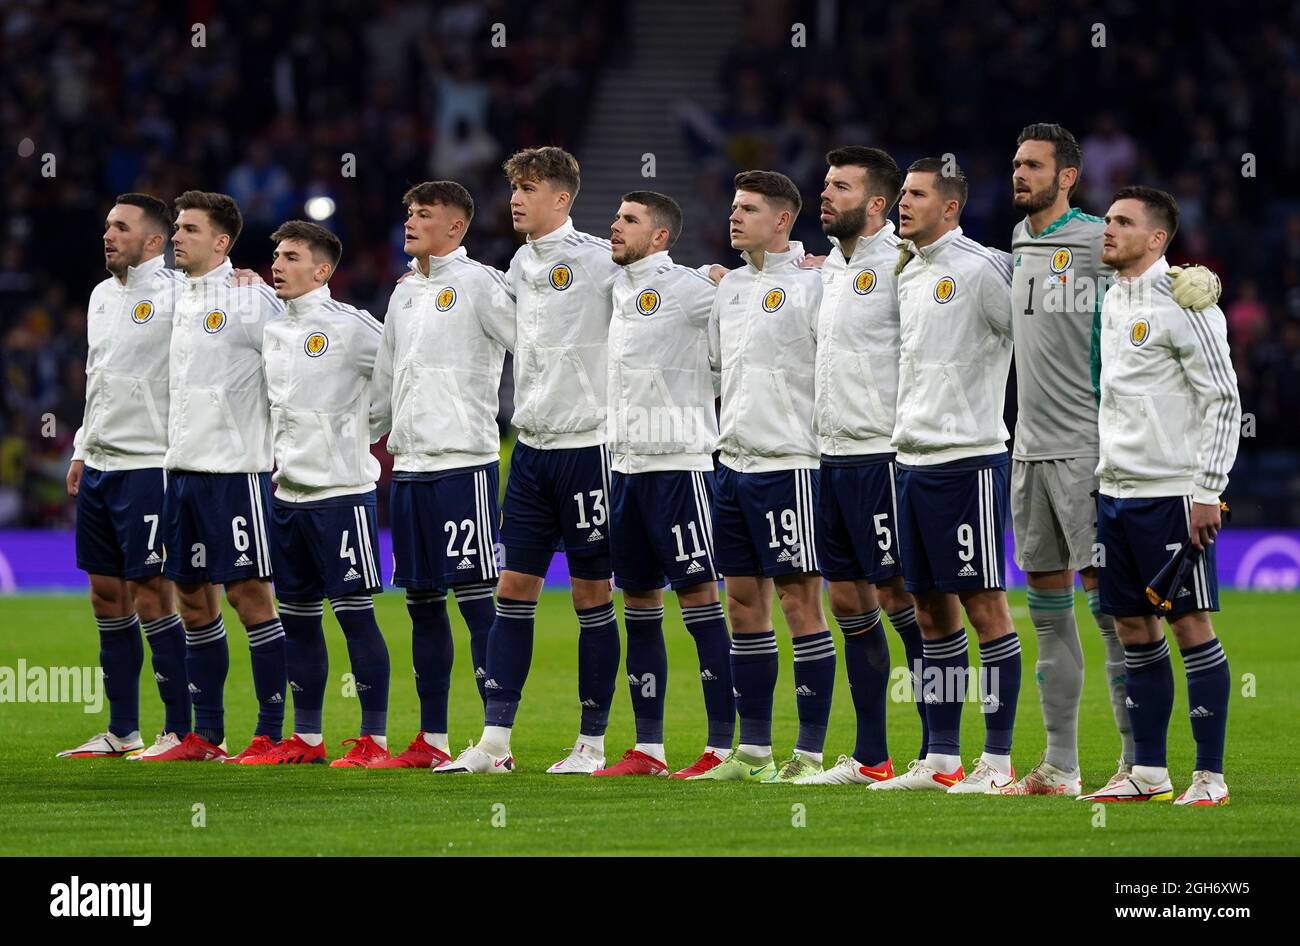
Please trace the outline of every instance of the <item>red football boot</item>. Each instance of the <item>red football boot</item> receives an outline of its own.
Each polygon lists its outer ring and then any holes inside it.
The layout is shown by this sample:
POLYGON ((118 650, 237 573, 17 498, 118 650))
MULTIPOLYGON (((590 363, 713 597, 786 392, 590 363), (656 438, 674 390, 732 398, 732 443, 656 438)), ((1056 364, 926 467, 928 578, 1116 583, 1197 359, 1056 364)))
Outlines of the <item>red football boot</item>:
POLYGON ((682 770, 672 773, 671 778, 686 779, 709 771, 723 761, 723 757, 711 751, 705 751, 693 764, 682 770))
POLYGON ((387 756, 368 763, 368 768, 383 769, 415 768, 430 769, 451 759, 449 754, 431 745, 426 741, 424 732, 420 731, 407 749, 395 756, 387 756))
POLYGON ((330 767, 354 767, 359 768, 366 767, 375 762, 380 762, 391 757, 388 749, 379 745, 370 735, 364 735, 357 738, 344 740, 342 745, 352 745, 351 749, 345 755, 330 762, 330 767))
POLYGON ((214 745, 200 737, 195 732, 190 732, 177 744, 161 752, 151 755, 147 751, 140 756, 139 762, 186 761, 209 761, 225 759, 228 754, 224 746, 214 745))
POLYGON ((668 772, 666 764, 645 753, 630 748, 625 752, 621 761, 610 767, 593 771, 592 776, 667 776, 668 772))
POLYGON ((273 750, 277 743, 271 737, 264 735, 257 735, 244 750, 233 756, 229 756, 222 760, 225 763, 241 763, 246 759, 251 758, 273 750))
POLYGON ((270 751, 244 759, 241 764, 256 765, 301 764, 307 763, 316 764, 325 764, 328 760, 322 743, 314 747, 309 745, 296 734, 278 743, 270 751))

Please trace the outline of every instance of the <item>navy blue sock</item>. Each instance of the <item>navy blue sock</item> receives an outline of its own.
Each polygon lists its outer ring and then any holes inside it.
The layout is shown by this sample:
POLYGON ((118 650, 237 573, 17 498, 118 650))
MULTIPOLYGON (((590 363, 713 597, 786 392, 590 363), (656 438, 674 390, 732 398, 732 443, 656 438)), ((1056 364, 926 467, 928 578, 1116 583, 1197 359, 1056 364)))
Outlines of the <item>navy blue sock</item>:
POLYGON ((294 732, 316 734, 323 733, 323 705, 328 676, 328 653, 323 627, 323 604, 319 601, 311 603, 283 602, 279 604, 280 617, 285 634, 285 651, 287 683, 293 698, 294 732))
POLYGON ((1021 680, 1021 650, 1018 637, 1014 632, 979 646, 981 665, 981 709, 985 716, 986 733, 984 751, 996 755, 1010 755, 1021 680))
POLYGON ((1220 642, 1217 638, 1181 652, 1187 679, 1189 708, 1192 731, 1197 748, 1195 769, 1222 774, 1229 698, 1232 683, 1228 662, 1220 642))
POLYGON ((929 734, 928 753, 960 756, 960 725, 969 663, 968 646, 965 628, 960 628, 942 638, 922 641, 922 663, 923 667, 922 694, 926 705, 929 734))
POLYGON ((495 586, 489 582, 455 588, 456 602, 469 631, 470 639, 470 650, 476 684, 482 701, 486 704, 487 651, 489 635, 495 618, 494 592, 495 586))
POLYGON ((198 736, 214 745, 219 745, 224 739, 224 711, 223 690, 229 667, 228 641, 222 615, 218 614, 215 620, 207 624, 185 628, 186 648, 186 671, 194 715, 194 731, 198 736))
POLYGON ((836 654, 833 636, 829 630, 793 638, 795 691, 799 726, 795 750, 819 754, 823 752, 830 712, 836 668, 836 654))
POLYGON ((1174 697, 1174 683, 1168 641, 1164 637, 1153 643, 1124 645, 1127 682, 1127 702, 1135 745, 1134 765, 1167 767, 1167 735, 1174 697))
POLYGON ((531 662, 534 636, 534 624, 537 602, 498 597, 496 604, 496 616, 488 639, 485 720, 486 725, 509 728, 513 726, 531 662))
POLYGON ((331 608, 345 635, 354 682, 361 708, 360 736, 386 736, 387 718, 390 683, 390 661, 386 644, 376 620, 372 598, 364 593, 331 599, 331 608))
POLYGON ((578 651, 579 675, 579 697, 582 708, 580 735, 601 736, 605 733, 612 704, 619 670, 620 644, 615 610, 612 602, 577 611, 580 628, 578 651))
POLYGON ((706 745, 721 749, 731 748, 735 734, 736 705, 732 687, 731 662, 729 656, 730 640, 721 602, 681 608, 683 620, 696 645, 701 683, 708 724, 708 732, 706 745))
POLYGON ((183 737, 191 729, 191 705, 185 666, 186 652, 183 622, 178 614, 173 613, 141 625, 150 647, 152 668, 165 711, 164 731, 183 737))
POLYGON ((448 733, 448 699, 451 671, 454 659, 454 646, 444 592, 407 590, 407 609, 412 621, 412 657, 420 708, 420 729, 427 733, 448 733))
POLYGON ((254 735, 265 735, 278 742, 282 739, 285 711, 284 695, 287 688, 284 633, 280 618, 275 618, 246 627, 249 643, 255 694, 258 701, 258 720, 254 735))
POLYGON ((139 680, 143 662, 143 648, 137 616, 132 614, 126 617, 110 618, 96 617, 100 641, 99 661, 103 672, 103 687, 109 702, 110 712, 109 730, 113 735, 124 737, 139 730, 139 680))
POLYGON ((853 758, 863 765, 878 766, 888 758, 886 727, 887 690, 890 669, 888 647, 881 619, 880 608, 871 612, 835 618, 843 633, 844 662, 856 717, 856 740, 853 758))
POLYGON ((924 760, 928 752, 928 730, 926 706, 921 697, 922 690, 919 672, 923 658, 922 641, 913 606, 888 615, 889 622, 901 639, 904 646, 908 670, 913 679, 913 691, 915 706, 921 722, 922 738, 920 751, 917 758, 924 760))
POLYGON ((771 746, 771 735, 774 694, 778 673, 778 653, 774 631, 768 630, 755 633, 733 633, 731 642, 730 657, 733 685, 740 724, 739 742, 746 745, 771 746))
POLYGON ((624 615, 627 632, 626 666, 635 722, 636 738, 637 743, 663 744, 664 739, 664 703, 668 669, 668 659, 662 626, 665 609, 661 606, 650 608, 637 608, 625 606, 624 615))

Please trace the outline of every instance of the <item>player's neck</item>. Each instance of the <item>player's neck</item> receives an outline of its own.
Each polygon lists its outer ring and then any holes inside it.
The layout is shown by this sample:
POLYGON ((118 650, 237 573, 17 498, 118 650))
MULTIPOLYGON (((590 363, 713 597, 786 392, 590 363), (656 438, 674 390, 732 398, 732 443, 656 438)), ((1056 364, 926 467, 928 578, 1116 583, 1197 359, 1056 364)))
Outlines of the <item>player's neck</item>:
POLYGON ((859 240, 868 239, 883 229, 886 221, 882 218, 869 218, 866 227, 858 234, 840 241, 841 250, 845 259, 850 259, 855 251, 859 240))
POLYGON ((791 247, 788 239, 780 238, 773 241, 762 248, 748 251, 749 259, 756 269, 762 270, 766 255, 770 253, 777 254, 788 252, 791 247))
POLYGON ((1027 218, 1031 232, 1035 234, 1040 234, 1052 223, 1068 213, 1070 209, 1068 195, 1062 191, 1057 200, 1051 205, 1028 215, 1027 218))
POLYGON ((568 217, 566 215, 553 222, 539 227, 539 229, 528 235, 528 241, 535 241, 543 238, 555 232, 563 226, 568 217))
POLYGON ((1129 264, 1116 270, 1117 276, 1127 279, 1137 278, 1147 271, 1163 255, 1162 251, 1153 254, 1149 253, 1129 264))
POLYGON ((121 273, 113 273, 117 281, 123 286, 127 285, 130 275, 132 269, 139 269, 149 263, 153 260, 158 258, 161 254, 152 254, 154 255, 142 257, 135 265, 126 267, 121 273))
POLYGON ((211 264, 200 270, 190 271, 185 271, 188 278, 195 279, 202 278, 225 263, 226 257, 218 257, 211 264))
POLYGON ((937 230, 920 238, 913 238, 912 243, 918 249, 922 249, 931 245, 937 242, 949 233, 956 229, 959 225, 957 221, 953 221, 950 225, 944 224, 937 230))

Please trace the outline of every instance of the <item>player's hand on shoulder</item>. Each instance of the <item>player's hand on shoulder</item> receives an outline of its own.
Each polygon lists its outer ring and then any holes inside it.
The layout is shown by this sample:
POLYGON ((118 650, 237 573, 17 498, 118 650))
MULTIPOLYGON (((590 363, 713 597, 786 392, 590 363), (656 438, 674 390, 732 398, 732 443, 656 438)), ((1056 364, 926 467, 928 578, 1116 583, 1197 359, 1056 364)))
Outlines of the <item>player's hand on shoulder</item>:
POLYGON ((1221 295, 1222 289, 1220 278, 1211 270, 1201 265, 1171 266, 1168 271, 1173 280, 1171 289, 1174 300, 1181 307, 1200 311, 1216 304, 1221 295))
POLYGON ((709 267, 707 275, 717 286, 730 270, 719 264, 713 264, 709 267))
POLYGON ((805 269, 821 269, 827 257, 826 255, 814 255, 809 253, 799 262, 799 267, 805 269))
POLYGON ((228 282, 229 287, 234 288, 250 287, 260 285, 266 285, 265 281, 259 273, 254 270, 245 268, 233 269, 228 282))
POLYGON ((68 495, 74 497, 78 495, 80 481, 84 468, 84 461, 80 460, 73 460, 70 465, 67 475, 66 480, 68 495))

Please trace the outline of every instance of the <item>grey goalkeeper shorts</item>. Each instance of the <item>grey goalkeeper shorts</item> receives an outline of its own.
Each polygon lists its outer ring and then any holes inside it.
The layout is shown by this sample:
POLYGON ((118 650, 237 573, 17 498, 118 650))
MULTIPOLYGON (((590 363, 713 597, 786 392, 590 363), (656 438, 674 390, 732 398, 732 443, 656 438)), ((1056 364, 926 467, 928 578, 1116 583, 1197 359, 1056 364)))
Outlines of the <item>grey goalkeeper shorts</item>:
POLYGON ((1097 457, 1077 458, 1012 462, 1011 505, 1016 563, 1025 572, 1044 572, 1081 569, 1091 564, 1096 532, 1096 502, 1093 493, 1098 489, 1097 457))

